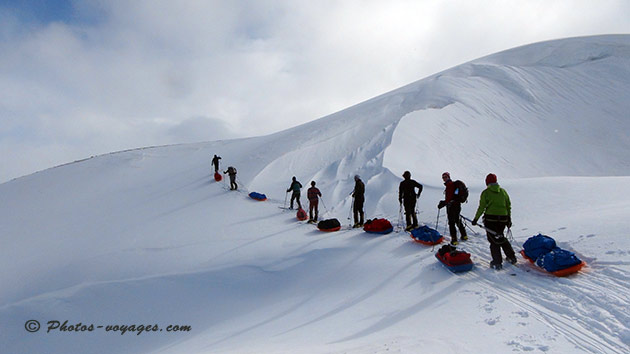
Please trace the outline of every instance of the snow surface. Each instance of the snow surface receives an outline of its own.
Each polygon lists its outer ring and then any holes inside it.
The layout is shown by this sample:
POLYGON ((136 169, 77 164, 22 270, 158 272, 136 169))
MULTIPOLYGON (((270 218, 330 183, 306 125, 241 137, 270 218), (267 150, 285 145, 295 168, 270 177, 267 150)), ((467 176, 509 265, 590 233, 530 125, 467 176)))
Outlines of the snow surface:
POLYGON ((132 150, 100 156, 35 173, 0 185, 0 346, 2 353, 382 353, 386 352, 465 353, 552 352, 630 353, 630 238, 628 234, 630 209, 630 35, 612 35, 558 40, 516 48, 458 66, 308 124, 263 137, 132 150), (455 276, 436 261, 433 248, 414 243, 404 231, 378 237, 348 227, 354 174, 359 174, 366 183, 366 217, 387 217, 397 226, 400 218, 396 192, 404 170, 426 186, 419 202, 419 220, 445 233, 445 218, 435 207, 442 196, 441 172, 449 170, 454 178, 466 181, 471 191, 470 202, 464 205, 463 215, 473 217, 486 173, 494 172, 511 196, 513 207, 513 246, 517 251, 526 239, 540 232, 554 237, 560 246, 573 251, 589 264, 581 273, 565 278, 552 277, 522 260, 498 272, 487 268, 490 256, 485 235, 474 235, 460 247, 470 252, 476 267, 470 272, 455 276), (292 175, 306 185, 314 179, 323 194, 322 216, 338 218, 344 225, 342 231, 327 234, 296 220, 294 212, 282 210, 292 175), (95 326, 157 324, 165 331, 120 334, 96 327, 92 332, 46 332, 48 320, 95 326), (214 153, 222 155, 222 168, 236 166, 241 189, 236 193, 211 178, 210 159, 214 153), (34 334, 24 330, 27 320, 38 320, 43 328, 34 334), (247 197, 248 190, 267 194, 269 201, 259 203, 247 197), (192 326, 190 331, 166 332, 170 324, 192 326))

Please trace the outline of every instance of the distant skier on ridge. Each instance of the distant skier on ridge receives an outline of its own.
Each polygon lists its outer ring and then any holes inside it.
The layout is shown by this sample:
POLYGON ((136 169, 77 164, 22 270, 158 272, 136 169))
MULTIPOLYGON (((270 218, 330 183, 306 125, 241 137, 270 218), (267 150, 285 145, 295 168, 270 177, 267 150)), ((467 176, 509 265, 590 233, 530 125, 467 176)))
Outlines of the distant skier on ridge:
POLYGON ((230 180, 230 190, 237 190, 238 188, 236 181, 236 177, 237 171, 235 167, 229 166, 227 170, 222 173, 227 174, 225 173, 229 174, 230 180))
POLYGON ((215 169, 215 173, 218 173, 219 171, 219 161, 221 158, 222 157, 218 156, 215 154, 212 160, 212 164, 213 164, 215 169))

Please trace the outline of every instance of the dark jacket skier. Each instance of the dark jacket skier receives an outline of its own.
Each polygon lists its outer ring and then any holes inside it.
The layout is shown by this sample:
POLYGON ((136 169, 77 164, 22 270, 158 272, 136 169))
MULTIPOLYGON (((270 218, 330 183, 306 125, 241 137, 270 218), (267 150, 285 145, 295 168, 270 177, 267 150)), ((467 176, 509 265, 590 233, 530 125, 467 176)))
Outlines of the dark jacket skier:
POLYGON ((317 222, 318 216, 318 205, 319 199, 322 195, 319 189, 315 187, 316 183, 315 181, 311 181, 311 187, 307 191, 307 197, 309 201, 309 222, 317 222), (314 212, 314 218, 313 215, 313 210, 314 212))
POLYGON ((509 196, 507 192, 498 185, 496 175, 492 174, 487 174, 486 181, 487 188, 481 193, 479 205, 475 216, 472 222, 473 225, 477 225, 478 219, 483 214, 483 222, 487 232, 487 238, 490 243, 490 249, 492 258, 491 267, 501 270, 502 262, 501 248, 503 251, 508 261, 514 265, 517 261, 514 251, 509 241, 503 234, 505 227, 509 229, 512 225, 511 218, 511 204, 509 196))
POLYGON ((462 240, 467 240, 467 233, 460 217, 461 209, 461 202, 456 197, 455 193, 456 187, 455 182, 452 181, 449 173, 445 171, 442 175, 445 187, 445 199, 439 202, 438 207, 440 209, 445 206, 446 206, 449 229, 452 245, 456 245, 459 243, 457 239, 457 228, 460 231, 462 240))
POLYGON ((354 198, 353 206, 354 216, 354 220, 355 224, 352 226, 355 228, 362 227, 364 223, 364 210, 363 210, 365 198, 365 186, 361 179, 359 175, 355 175, 354 178, 355 182, 355 186, 351 196, 354 198))
POLYGON ((227 170, 222 173, 227 174, 225 173, 229 174, 230 180, 230 190, 237 190, 238 188, 236 181, 236 177, 237 171, 235 167, 229 166, 227 170))
POLYGON ((219 169, 219 160, 222 158, 215 154, 212 160, 212 164, 213 164, 215 169, 215 173, 218 173, 219 169))
POLYGON ((295 176, 293 177, 292 178, 292 182, 290 186, 287 190, 287 193, 291 191, 293 192, 291 198, 290 205, 290 209, 293 209, 293 203, 295 199, 299 208, 300 209, 301 209, 300 196, 300 190, 302 187, 301 182, 297 181, 295 176))
POLYGON ((417 198, 419 198, 423 189, 423 185, 412 179, 410 171, 405 171, 403 174, 404 179, 399 186, 399 195, 398 199, 400 204, 404 206, 406 221, 406 230, 408 231, 418 227, 417 214, 416 216, 415 210, 417 198), (418 190, 417 195, 415 191, 416 187, 418 190))

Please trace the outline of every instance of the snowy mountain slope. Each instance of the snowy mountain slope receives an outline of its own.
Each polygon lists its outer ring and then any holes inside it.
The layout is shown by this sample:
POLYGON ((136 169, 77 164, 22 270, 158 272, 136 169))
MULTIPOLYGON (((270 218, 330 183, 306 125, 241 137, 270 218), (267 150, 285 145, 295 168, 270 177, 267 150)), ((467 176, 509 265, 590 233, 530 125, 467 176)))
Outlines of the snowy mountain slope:
MULTIPOLYGON (((44 171, 0 185, 1 282, 5 285, 0 293, 0 344, 10 352, 378 352, 488 352, 525 351, 622 353, 630 350, 629 283, 630 275, 628 228, 630 180, 627 91, 630 85, 630 36, 601 36, 540 43, 511 50, 464 64, 319 120, 268 136, 200 144, 141 149, 106 155, 44 171), (279 210, 293 174, 305 185, 314 178, 325 196, 321 212, 347 223, 353 174, 360 174, 367 183, 367 217, 384 216, 396 223, 399 218, 396 192, 400 174, 407 169, 426 186, 419 203, 420 221, 436 226, 437 202, 442 198, 441 172, 447 170, 468 182, 472 201, 464 206, 464 215, 472 216, 486 172, 496 172, 513 199, 515 248, 538 231, 554 236, 562 247, 576 251, 590 265, 581 275, 564 279, 547 276, 524 262, 501 273, 487 269, 489 254, 484 236, 474 237, 464 245, 478 266, 473 272, 455 277, 436 262, 431 249, 412 242, 404 232, 374 238, 356 229, 326 234, 295 220, 293 213, 279 210), (53 320, 96 324, 159 324, 163 332, 119 334, 97 329, 90 333, 26 332, 24 323, 34 318, 42 323, 53 320), (223 169, 232 164, 239 169, 240 192, 228 192, 225 184, 211 181, 209 162, 213 153, 221 154, 223 169), (265 192, 271 200, 258 203, 246 197, 246 190, 265 192), (166 333, 168 324, 190 325, 191 332, 166 333)), ((442 212, 438 229, 443 233, 445 217, 442 212)))

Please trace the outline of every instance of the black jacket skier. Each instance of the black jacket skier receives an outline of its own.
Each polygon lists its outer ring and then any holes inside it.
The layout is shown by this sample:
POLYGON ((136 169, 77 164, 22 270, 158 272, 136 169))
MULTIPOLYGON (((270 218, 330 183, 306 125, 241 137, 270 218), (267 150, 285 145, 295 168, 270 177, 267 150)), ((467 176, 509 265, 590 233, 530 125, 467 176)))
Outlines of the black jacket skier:
POLYGON ((406 220, 406 230, 408 231, 417 228, 418 226, 417 216, 415 212, 416 201, 420 196, 423 189, 423 185, 412 179, 409 171, 405 171, 403 174, 404 179, 399 186, 399 204, 404 205, 406 220), (416 195, 415 189, 419 189, 416 195))
POLYGON ((215 154, 212 160, 212 164, 213 164, 215 169, 215 173, 218 173, 219 169, 219 160, 222 158, 215 154))
POLYGON ((354 213, 354 221, 356 223, 352 226, 355 228, 363 226, 364 222, 364 212, 363 208, 365 199, 365 186, 361 179, 359 175, 355 175, 354 178, 355 182, 355 186, 352 195, 354 199, 353 207, 354 213))
POLYGON ((297 181, 295 176, 293 177, 292 178, 292 182, 290 186, 287 190, 287 194, 288 192, 293 191, 291 198, 290 205, 290 209, 293 209, 293 203, 296 199, 299 209, 301 209, 300 196, 300 190, 302 187, 301 182, 297 181))

